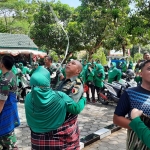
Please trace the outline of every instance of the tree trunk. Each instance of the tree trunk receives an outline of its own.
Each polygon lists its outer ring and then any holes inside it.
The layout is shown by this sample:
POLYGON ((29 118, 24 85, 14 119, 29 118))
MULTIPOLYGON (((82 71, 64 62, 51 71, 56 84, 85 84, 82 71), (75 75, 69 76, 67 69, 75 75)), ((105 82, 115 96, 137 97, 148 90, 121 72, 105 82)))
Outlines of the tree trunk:
POLYGON ((91 50, 89 51, 88 52, 89 57, 88 55, 88 61, 91 61, 92 59, 92 57, 93 51, 91 50))
POLYGON ((97 43, 91 50, 88 50, 89 58, 88 56, 88 61, 91 61, 92 59, 92 54, 96 53, 97 51, 101 46, 102 39, 101 42, 97 43))
POLYGON ((125 47, 126 49, 125 45, 122 45, 123 56, 127 55, 126 54, 126 50, 125 47))
MULTIPOLYGON (((5 22, 6 32, 8 29, 8 27, 7 16, 4 11, 3 13, 5 22)), ((11 30, 10 28, 10 32, 11 34, 11 30)))

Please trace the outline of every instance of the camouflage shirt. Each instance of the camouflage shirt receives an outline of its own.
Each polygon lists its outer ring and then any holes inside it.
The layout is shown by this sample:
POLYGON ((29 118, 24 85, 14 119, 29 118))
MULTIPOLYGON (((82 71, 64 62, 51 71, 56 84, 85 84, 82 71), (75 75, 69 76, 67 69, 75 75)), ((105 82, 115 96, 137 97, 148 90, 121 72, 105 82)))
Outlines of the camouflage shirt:
POLYGON ((73 77, 69 79, 65 79, 65 78, 61 81, 58 82, 56 86, 55 90, 64 92, 65 93, 69 96, 76 102, 78 102, 82 96, 84 91, 83 89, 83 85, 80 79, 76 76, 73 77))
POLYGON ((17 81, 16 76, 12 73, 14 72, 10 71, 6 73, 1 75, 0 78, 0 100, 7 100, 9 93, 10 92, 16 93, 17 87, 17 81))

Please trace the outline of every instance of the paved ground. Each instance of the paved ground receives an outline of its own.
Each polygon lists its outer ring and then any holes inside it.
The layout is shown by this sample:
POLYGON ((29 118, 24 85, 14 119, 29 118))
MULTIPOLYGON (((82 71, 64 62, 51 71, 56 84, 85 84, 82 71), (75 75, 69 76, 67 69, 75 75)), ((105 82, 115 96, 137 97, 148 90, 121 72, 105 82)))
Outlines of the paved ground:
MULTIPOLYGON (((87 104, 85 108, 79 116, 78 118, 81 138, 102 128, 112 123, 113 111, 114 113, 115 106, 111 105, 105 106, 98 103, 94 104, 87 104)), ((100 140, 85 148, 83 149, 85 150, 100 149, 101 146, 102 150, 109 150, 122 148, 122 149, 119 150, 124 150, 123 148, 125 148, 125 143, 126 133, 125 129, 118 132, 113 133, 111 136, 105 138, 100 141, 100 140)), ((27 125, 25 115, 24 108, 24 104, 22 104, 18 103, 19 115, 21 119, 21 124, 15 131, 18 139, 18 143, 17 141, 20 150, 26 150, 31 149, 30 146, 30 131, 27 125)))
POLYGON ((81 150, 125 150, 126 148, 126 143, 125 145, 126 139, 126 130, 124 129, 122 129, 120 130, 116 132, 115 132, 109 136, 105 137, 105 138, 94 143, 83 149, 81 150))

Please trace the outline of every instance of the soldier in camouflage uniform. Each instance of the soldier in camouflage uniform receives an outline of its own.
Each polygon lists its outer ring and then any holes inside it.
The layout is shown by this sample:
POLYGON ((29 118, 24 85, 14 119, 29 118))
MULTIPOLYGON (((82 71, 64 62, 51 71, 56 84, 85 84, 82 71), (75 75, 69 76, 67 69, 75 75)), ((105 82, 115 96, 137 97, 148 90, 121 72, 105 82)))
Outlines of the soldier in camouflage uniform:
POLYGON ((0 69, 2 70, 2 74, 0 78, 0 150, 3 149, 11 150, 12 149, 17 149, 16 142, 16 137, 14 132, 14 128, 20 125, 20 124, 17 107, 17 101, 16 97, 17 83, 16 77, 11 70, 13 65, 14 65, 14 59, 10 56, 5 55, 1 60, 0 65, 0 69))
MULTIPOLYGON (((57 91, 61 91, 65 93, 71 97, 74 101, 78 102, 78 100, 82 97, 83 93, 83 85, 80 78, 78 77, 80 73, 82 70, 82 66, 80 62, 76 60, 72 60, 66 65, 65 70, 66 78, 65 78, 57 84, 56 89, 57 91)), ((64 124, 60 127, 65 128, 66 123, 67 124, 69 124, 69 127, 72 128, 72 133, 70 132, 63 132, 69 135, 63 135, 68 137, 73 140, 69 142, 71 143, 67 143, 67 140, 66 142, 67 144, 72 145, 73 148, 74 146, 74 149, 78 149, 80 147, 79 144, 79 130, 77 120, 78 115, 75 115, 68 113, 67 112, 66 117, 64 124)))
POLYGON ((48 56, 45 56, 44 61, 45 65, 45 69, 46 67, 49 72, 50 72, 51 78, 53 74, 56 73, 56 76, 52 78, 51 79, 51 87, 53 90, 58 82, 59 81, 63 79, 64 77, 60 70, 61 69, 57 69, 56 65, 51 62, 53 61, 52 57, 48 56))

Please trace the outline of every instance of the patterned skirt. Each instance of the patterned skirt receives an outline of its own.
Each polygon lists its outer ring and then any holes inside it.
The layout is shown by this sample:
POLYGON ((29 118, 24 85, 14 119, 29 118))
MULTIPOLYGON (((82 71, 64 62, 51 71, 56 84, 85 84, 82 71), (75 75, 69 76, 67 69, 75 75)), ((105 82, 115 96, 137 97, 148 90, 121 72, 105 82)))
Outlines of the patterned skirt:
MULTIPOLYGON (((126 150, 150 150, 150 148, 149 148, 137 137, 136 133, 132 130, 128 130, 127 133, 127 141, 126 150)), ((141 117, 141 119, 145 124, 146 126, 150 128, 150 117, 146 115, 143 114, 141 117)))
POLYGON ((79 130, 77 122, 77 117, 75 117, 68 121, 65 121, 63 125, 56 130, 50 131, 51 132, 40 134, 42 133, 34 133, 32 130, 31 133, 31 138, 32 150, 78 150, 80 149, 79 140, 79 130))

